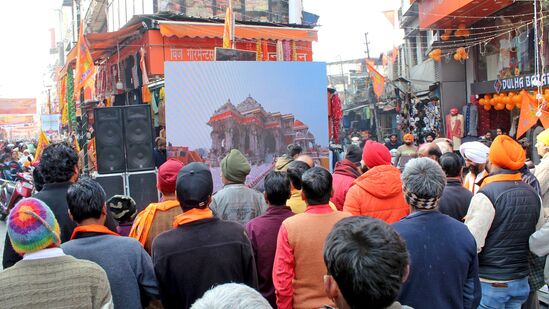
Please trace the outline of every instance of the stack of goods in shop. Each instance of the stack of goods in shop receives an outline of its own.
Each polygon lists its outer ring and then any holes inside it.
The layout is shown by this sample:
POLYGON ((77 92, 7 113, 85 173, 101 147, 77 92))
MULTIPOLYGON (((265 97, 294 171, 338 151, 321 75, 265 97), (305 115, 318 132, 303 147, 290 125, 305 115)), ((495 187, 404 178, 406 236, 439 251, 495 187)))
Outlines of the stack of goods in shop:
POLYGON ((420 140, 421 140, 430 133, 438 134, 440 131, 441 122, 440 109, 438 102, 439 101, 427 99, 421 100, 416 99, 414 104, 412 104, 410 110, 405 109, 397 118, 399 129, 404 132, 410 132, 420 140))

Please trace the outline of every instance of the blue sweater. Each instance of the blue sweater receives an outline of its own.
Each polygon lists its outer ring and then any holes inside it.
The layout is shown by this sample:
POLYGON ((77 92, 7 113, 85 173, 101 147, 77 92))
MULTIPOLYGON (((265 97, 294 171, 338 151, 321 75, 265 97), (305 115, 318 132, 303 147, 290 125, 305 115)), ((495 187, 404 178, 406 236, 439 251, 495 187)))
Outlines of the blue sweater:
POLYGON ((159 299, 159 293, 158 287, 151 258, 136 239, 120 236, 100 234, 91 235, 91 234, 86 237, 71 240, 61 245, 61 247, 66 254, 71 255, 79 259, 85 259, 96 263, 104 269, 107 274, 112 293, 115 308, 142 308, 141 300, 142 296, 140 290, 142 291, 150 298, 159 299))
POLYGON ((399 298, 400 303, 415 308, 441 308, 450 309, 475 308, 479 305, 481 293, 478 271, 478 260, 476 250, 476 243, 472 235, 464 224, 437 211, 419 211, 409 215, 392 225, 405 241, 410 255, 410 273, 408 279, 402 287, 399 298))

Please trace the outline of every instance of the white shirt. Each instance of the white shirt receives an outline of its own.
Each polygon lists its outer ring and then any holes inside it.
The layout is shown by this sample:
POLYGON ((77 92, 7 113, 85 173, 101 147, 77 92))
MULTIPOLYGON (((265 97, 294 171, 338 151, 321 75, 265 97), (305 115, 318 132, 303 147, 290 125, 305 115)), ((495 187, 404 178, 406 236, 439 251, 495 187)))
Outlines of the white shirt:
POLYGON ((43 249, 35 252, 25 253, 23 257, 23 260, 35 260, 49 258, 57 257, 62 256, 66 256, 61 248, 46 248, 48 249, 43 249))

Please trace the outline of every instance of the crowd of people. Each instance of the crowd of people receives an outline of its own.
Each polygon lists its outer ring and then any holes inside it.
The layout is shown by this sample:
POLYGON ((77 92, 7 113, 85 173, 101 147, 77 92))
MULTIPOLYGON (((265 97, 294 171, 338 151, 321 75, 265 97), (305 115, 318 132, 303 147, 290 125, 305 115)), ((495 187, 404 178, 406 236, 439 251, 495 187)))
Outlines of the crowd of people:
POLYGON ((549 223, 545 223, 545 203, 549 198, 549 129, 538 135, 536 147, 543 160, 532 173, 526 163, 526 153, 522 145, 506 135, 497 136, 489 145, 481 141, 463 143, 457 150, 445 139, 434 139, 417 147, 413 145, 414 136, 406 135, 402 146, 392 137, 387 145, 368 140, 362 145, 351 145, 331 173, 295 147, 288 147, 288 153, 277 160, 274 170, 266 175, 260 192, 244 184, 251 167, 246 157, 239 150, 232 149, 220 163, 223 188, 214 193, 212 174, 208 165, 196 162, 185 165, 170 158, 158 168, 157 187, 163 198, 138 212, 135 201, 129 196, 107 196, 98 182, 79 174, 77 153, 70 144, 54 143, 43 150, 38 169, 44 185, 34 196, 20 201, 9 213, 0 281, 0 308, 82 307, 94 308, 423 308, 538 308, 537 291, 549 276, 549 266, 544 263, 549 250, 549 223), (397 161, 390 153, 397 148, 397 161))

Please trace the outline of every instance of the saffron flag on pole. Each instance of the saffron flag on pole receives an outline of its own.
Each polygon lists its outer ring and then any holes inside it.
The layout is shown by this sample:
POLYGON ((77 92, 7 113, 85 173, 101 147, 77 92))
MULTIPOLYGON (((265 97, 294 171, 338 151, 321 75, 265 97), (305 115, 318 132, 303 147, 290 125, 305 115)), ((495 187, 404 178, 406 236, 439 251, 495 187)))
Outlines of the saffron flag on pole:
POLYGON ((32 165, 36 165, 36 164, 40 163, 40 159, 43 151, 48 144, 50 143, 47 137, 43 131, 41 129, 40 133, 34 158, 34 160, 32 163, 32 165))
POLYGON ((95 73, 95 69, 93 61, 86 41, 84 35, 84 25, 82 21, 80 25, 79 38, 77 44, 76 69, 74 80, 74 93, 78 98, 80 95, 80 89, 86 86, 93 88, 93 84, 94 80, 93 75, 95 73))
POLYGON ((374 92, 378 98, 380 98, 382 94, 384 89, 385 81, 384 77, 376 70, 375 69, 372 64, 367 62, 367 65, 370 77, 372 81, 374 92))
POLYGON ((234 33, 233 20, 232 1, 229 1, 229 6, 227 7, 224 26, 223 41, 223 48, 232 48, 233 46, 233 37, 234 33))
POLYGON ((517 139, 521 137, 528 130, 537 123, 538 119, 536 115, 538 107, 538 104, 535 98, 533 98, 526 94, 527 95, 522 95, 522 102, 517 131, 517 139))

